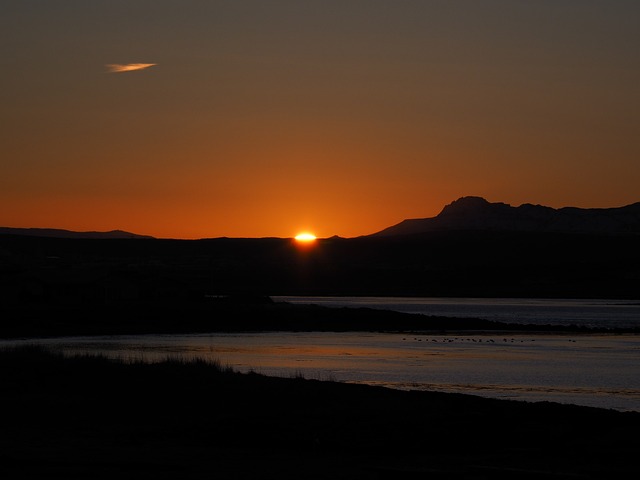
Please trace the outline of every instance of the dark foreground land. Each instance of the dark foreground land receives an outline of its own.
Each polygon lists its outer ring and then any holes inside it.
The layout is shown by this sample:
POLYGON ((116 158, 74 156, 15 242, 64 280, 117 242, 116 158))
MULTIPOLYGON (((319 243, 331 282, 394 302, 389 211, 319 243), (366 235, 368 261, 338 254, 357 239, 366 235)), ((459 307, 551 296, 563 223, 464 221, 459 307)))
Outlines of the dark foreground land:
POLYGON ((632 478, 640 472, 637 454, 640 449, 640 414, 545 403, 532 404, 441 393, 395 391, 390 389, 299 379, 270 378, 254 374, 241 374, 203 363, 124 364, 96 357, 66 358, 31 348, 0 352, 0 394, 3 416, 0 432, 0 477, 5 478, 181 478, 355 479, 526 478, 632 478))
MULTIPOLYGON (((410 479, 467 478, 635 478, 640 471, 638 463, 640 414, 544 403, 509 402, 452 394, 401 391, 336 383, 238 374, 200 363, 123 364, 99 358, 65 358, 34 349, 0 352, 0 478, 147 478, 410 479)), ((49 239, 0 235, 0 338, 77 335, 287 330, 308 331, 559 330, 555 327, 514 326, 470 319, 446 319, 364 309, 337 309, 272 303, 267 295, 507 296, 640 299, 640 253, 635 236, 532 235, 460 232, 404 238, 327 239, 306 250, 285 239, 221 239, 194 241, 139 239, 111 240, 49 239)))

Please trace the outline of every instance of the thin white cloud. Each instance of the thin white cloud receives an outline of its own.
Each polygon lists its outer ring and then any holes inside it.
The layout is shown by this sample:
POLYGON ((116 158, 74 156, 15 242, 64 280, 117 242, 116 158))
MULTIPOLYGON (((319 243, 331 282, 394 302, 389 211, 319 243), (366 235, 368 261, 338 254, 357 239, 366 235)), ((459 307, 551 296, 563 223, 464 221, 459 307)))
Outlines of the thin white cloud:
POLYGON ((152 63, 133 63, 129 64, 107 64, 106 66, 109 73, 118 73, 134 71, 141 70, 157 65, 158 64, 152 63))

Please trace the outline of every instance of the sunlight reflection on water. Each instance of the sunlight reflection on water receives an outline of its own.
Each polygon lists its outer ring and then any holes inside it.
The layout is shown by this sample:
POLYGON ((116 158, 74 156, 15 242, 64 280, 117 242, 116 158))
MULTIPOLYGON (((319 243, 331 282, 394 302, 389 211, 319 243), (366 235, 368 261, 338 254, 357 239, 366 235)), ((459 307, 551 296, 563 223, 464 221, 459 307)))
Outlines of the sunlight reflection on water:
MULTIPOLYGON (((466 393, 497 398, 507 398, 530 401, 551 401, 624 410, 640 411, 640 335, 533 335, 529 334, 437 335, 362 333, 303 333, 271 332, 243 334, 155 335, 64 338, 23 341, 46 345, 53 349, 69 353, 98 353, 131 361, 159 361, 168 357, 189 359, 200 358, 214 360, 240 371, 287 377, 301 374, 308 378, 385 386, 394 388, 466 393)), ((20 343, 4 341, 0 345, 20 343)))

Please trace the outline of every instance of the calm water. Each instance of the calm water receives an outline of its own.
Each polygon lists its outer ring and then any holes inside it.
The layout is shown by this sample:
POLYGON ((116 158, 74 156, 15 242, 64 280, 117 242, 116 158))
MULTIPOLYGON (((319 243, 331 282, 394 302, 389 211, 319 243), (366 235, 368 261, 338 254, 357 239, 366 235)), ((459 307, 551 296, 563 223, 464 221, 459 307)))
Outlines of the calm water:
MULTIPOLYGON (((0 346, 37 342, 66 353, 98 353, 127 360, 159 361, 168 357, 213 359, 243 372, 254 371, 268 375, 291 376, 301 374, 305 377, 384 386, 394 388, 466 393, 490 397, 535 401, 551 401, 624 410, 640 411, 640 335, 552 335, 512 334, 507 336, 494 334, 476 335, 413 335, 369 333, 305 333, 272 332, 243 334, 159 335, 65 338, 0 342, 0 346)), ((612 300, 467 299, 433 298, 308 297, 274 297, 275 301, 340 306, 381 308, 405 312, 454 317, 472 317, 516 323, 579 325, 595 327, 640 327, 640 302, 612 300)))
POLYGON ((366 307, 437 316, 479 318, 497 321, 525 324, 541 324, 574 325, 590 327, 621 328, 640 328, 640 301, 610 300, 540 299, 522 299, 444 298, 359 297, 272 297, 276 301, 300 304, 315 304, 336 307, 366 307))
POLYGON ((243 372, 254 371, 268 375, 289 376, 301 374, 308 378, 387 386, 393 388, 457 392, 490 397, 535 401, 550 401, 624 410, 640 411, 640 335, 484 335, 462 336, 383 334, 375 333, 302 333, 272 332, 245 334, 155 335, 64 338, 0 342, 0 346, 37 343, 65 353, 98 353, 127 360, 159 361, 168 357, 213 359, 243 372))

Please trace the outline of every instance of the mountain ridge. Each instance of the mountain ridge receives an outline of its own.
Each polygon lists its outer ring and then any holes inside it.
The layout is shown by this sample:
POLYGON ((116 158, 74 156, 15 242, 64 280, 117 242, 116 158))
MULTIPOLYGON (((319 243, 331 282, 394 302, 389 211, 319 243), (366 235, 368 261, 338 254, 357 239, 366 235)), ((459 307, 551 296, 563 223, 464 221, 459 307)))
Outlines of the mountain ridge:
POLYGON ((622 234, 640 234, 640 202, 621 207, 607 208, 591 208, 565 207, 557 209, 551 207, 526 203, 516 207, 500 202, 492 203, 481 197, 475 196, 469 196, 460 198, 444 207, 436 217, 413 219, 408 219, 370 235, 379 237, 413 235, 431 232, 465 230, 568 233, 601 234, 617 235, 622 234))
POLYGON ((152 236, 141 235, 121 230, 115 230, 103 232, 93 231, 87 231, 83 232, 51 228, 24 228, 0 227, 0 234, 5 235, 15 235, 41 237, 56 238, 100 239, 152 239, 152 236))
MULTIPOLYGON (((455 231, 476 231, 554 233, 593 234, 618 235, 625 234, 640 235, 640 202, 620 207, 600 208, 563 207, 558 209, 537 204, 525 203, 517 207, 501 202, 490 202, 480 196, 464 196, 444 206, 441 212, 435 217, 406 219, 397 224, 363 237, 385 237, 418 235, 432 232, 455 231)), ((55 238, 100 239, 155 239, 153 236, 137 234, 121 230, 99 231, 75 231, 53 228, 26 228, 0 227, 0 235, 12 235, 55 238)))

